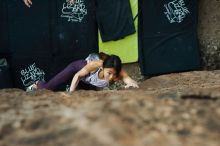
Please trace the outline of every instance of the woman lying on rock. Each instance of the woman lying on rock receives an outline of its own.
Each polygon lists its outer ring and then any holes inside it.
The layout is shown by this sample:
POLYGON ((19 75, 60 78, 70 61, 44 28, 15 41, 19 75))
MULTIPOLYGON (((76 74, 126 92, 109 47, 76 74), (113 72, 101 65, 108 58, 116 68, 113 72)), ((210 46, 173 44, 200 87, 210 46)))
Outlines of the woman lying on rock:
POLYGON ((27 88, 27 91, 31 91, 39 89, 42 89, 55 90, 58 86, 72 78, 71 86, 70 87, 69 91, 71 92, 75 91, 76 87, 81 80, 83 83, 91 85, 100 88, 108 87, 112 82, 119 80, 123 80, 126 85, 125 88, 134 87, 134 88, 138 88, 138 86, 137 82, 130 78, 127 73, 123 70, 121 68, 122 65, 119 57, 115 55, 109 55, 102 53, 98 54, 100 55, 93 53, 95 54, 91 54, 84 60, 78 60, 71 63, 62 71, 49 81, 50 82, 38 81, 32 85, 27 88))

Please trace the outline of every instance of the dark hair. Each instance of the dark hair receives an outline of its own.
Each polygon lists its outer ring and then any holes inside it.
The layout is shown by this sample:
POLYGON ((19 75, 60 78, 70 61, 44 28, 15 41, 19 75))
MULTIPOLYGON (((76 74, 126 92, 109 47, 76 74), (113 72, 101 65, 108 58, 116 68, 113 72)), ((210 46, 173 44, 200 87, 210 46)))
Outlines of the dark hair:
POLYGON ((111 56, 105 53, 101 52, 99 54, 99 58, 104 61, 105 60, 109 57, 111 56))
POLYGON ((115 55, 111 55, 105 59, 103 63, 103 68, 114 68, 116 72, 117 77, 118 76, 121 70, 121 65, 122 67, 121 63, 121 59, 117 56, 115 55))

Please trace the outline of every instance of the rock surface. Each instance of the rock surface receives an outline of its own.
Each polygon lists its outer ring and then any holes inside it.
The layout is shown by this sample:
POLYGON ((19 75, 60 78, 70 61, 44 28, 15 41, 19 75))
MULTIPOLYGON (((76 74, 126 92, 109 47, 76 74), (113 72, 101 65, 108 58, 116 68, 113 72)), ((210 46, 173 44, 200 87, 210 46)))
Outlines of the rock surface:
POLYGON ((8 89, 0 90, 0 146, 162 146, 194 146, 198 145, 203 146, 220 146, 220 70, 215 71, 200 71, 180 73, 164 75, 150 78, 140 84, 140 89, 116 90, 92 91, 85 91, 81 90, 73 93, 61 92, 53 92, 44 90, 28 93, 18 89, 8 89))
MULTIPOLYGON (((164 75, 150 78, 143 82, 143 78, 140 74, 138 66, 134 63, 133 67, 127 67, 129 74, 138 81, 141 82, 140 89, 92 91, 78 91, 70 94, 65 92, 53 92, 45 90, 29 93, 23 91, 18 89, 10 89, 0 90, 0 146, 162 146, 220 146, 220 70, 212 71, 190 72, 175 74, 164 75)), ((199 6, 198 33, 201 55, 205 69, 220 69, 220 15, 219 11, 220 7, 220 0, 198 0, 199 6)), ((121 84, 115 86, 120 88, 121 84)))
POLYGON ((198 31, 199 45, 200 47, 202 60, 205 68, 208 69, 220 69, 220 21, 220 11, 219 13, 220 7, 220 0, 198 0, 199 7, 198 22, 198 31))

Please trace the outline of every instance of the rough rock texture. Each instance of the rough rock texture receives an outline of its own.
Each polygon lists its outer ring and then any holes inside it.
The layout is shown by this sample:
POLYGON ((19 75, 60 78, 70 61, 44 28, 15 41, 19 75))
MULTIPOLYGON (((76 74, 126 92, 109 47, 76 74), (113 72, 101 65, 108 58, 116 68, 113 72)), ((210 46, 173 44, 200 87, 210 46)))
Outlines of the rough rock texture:
MULTIPOLYGON (((78 91, 73 93, 59 92, 53 92, 45 90, 29 93, 16 89, 8 89, 0 90, 0 146, 162 146, 220 146, 220 70, 212 71, 190 72, 165 75, 150 78, 144 81, 144 77, 140 75, 140 72, 137 64, 130 64, 125 67, 129 74, 140 83, 140 89, 121 90, 87 91, 78 91)), ((220 69, 220 0, 199 0, 199 10, 198 33, 202 58, 205 69, 220 69)), ((121 89, 121 84, 115 84, 111 89, 118 87, 121 89)))
POLYGON ((0 90, 0 146, 162 146, 220 146, 220 140, 220 70, 212 71, 190 72, 175 74, 164 75, 156 77, 152 77, 140 84, 140 89, 118 90, 90 91, 78 91, 73 93, 61 92, 52 92, 44 90, 29 93, 16 89, 10 89, 0 90))
POLYGON ((198 0, 199 4, 199 9, 198 28, 198 33, 199 41, 201 52, 202 59, 204 64, 205 69, 220 69, 220 21, 220 0, 198 0))

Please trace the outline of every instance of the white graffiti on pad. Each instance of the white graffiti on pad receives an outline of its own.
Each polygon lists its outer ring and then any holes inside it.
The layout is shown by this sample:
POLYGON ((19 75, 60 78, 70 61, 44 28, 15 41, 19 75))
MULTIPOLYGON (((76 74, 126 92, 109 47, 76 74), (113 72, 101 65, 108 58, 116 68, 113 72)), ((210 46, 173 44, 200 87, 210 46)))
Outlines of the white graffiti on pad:
POLYGON ((170 23, 176 23, 174 22, 181 23, 186 16, 186 15, 190 13, 188 9, 185 5, 185 4, 184 0, 176 0, 169 2, 170 3, 164 5, 164 6, 166 10, 166 12, 164 12, 168 19, 170 23))
POLYGON ((33 63, 33 64, 24 69, 20 71, 22 77, 21 78, 22 82, 25 87, 32 85, 34 83, 39 80, 44 80, 44 75, 45 75, 44 71, 40 69, 35 66, 35 63, 33 63))
POLYGON ((74 4, 70 4, 69 1, 70 0, 65 0, 67 1, 63 3, 63 5, 61 17, 69 18, 68 19, 68 21, 75 22, 81 22, 83 19, 86 14, 87 16, 87 11, 86 7, 84 3, 84 0, 75 0, 74 4))

